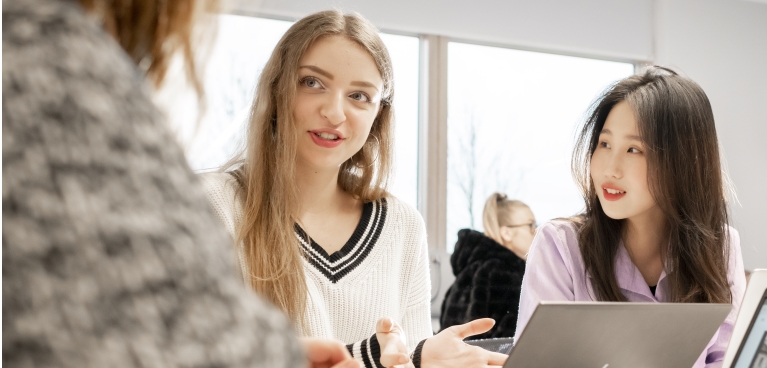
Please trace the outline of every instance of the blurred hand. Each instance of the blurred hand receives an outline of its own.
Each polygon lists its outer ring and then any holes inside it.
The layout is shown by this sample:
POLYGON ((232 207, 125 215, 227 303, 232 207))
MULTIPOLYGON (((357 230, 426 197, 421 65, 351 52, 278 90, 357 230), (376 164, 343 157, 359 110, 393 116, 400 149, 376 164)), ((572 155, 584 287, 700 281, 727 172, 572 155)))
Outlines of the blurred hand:
POLYGON ((423 346, 421 354, 421 368, 453 367, 496 367, 501 368, 508 356, 504 354, 489 351, 476 346, 469 345, 463 342, 466 337, 483 333, 489 331, 495 323, 493 319, 485 318, 475 320, 465 324, 449 327, 433 337, 427 339, 423 346))
POLYGON ((380 362, 384 367, 405 367, 410 361, 406 345, 406 339, 403 331, 401 327, 389 317, 383 317, 376 322, 376 336, 381 351, 380 362))
POLYGON ((360 364, 352 358, 345 346, 339 341, 330 339, 312 338, 305 337, 300 339, 306 353, 310 368, 360 368, 360 364))

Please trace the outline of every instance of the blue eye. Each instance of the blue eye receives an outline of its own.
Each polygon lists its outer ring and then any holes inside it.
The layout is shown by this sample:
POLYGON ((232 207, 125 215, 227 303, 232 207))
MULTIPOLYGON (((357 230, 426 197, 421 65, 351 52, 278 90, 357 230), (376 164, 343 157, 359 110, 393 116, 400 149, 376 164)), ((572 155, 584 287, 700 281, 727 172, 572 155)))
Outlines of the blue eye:
POLYGON ((309 88, 321 88, 322 86, 320 82, 320 81, 313 77, 306 77, 300 80, 300 84, 309 88))
POLYGON ((350 93, 349 97, 355 100, 363 102, 369 102, 371 101, 370 97, 366 94, 361 92, 355 92, 351 94, 350 93))

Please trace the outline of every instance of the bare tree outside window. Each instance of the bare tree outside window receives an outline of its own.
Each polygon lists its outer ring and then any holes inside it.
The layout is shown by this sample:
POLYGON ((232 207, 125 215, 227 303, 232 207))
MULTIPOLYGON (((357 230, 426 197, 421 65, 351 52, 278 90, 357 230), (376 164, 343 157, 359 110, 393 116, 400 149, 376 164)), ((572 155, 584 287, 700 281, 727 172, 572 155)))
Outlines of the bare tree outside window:
POLYGON ((634 73, 632 64, 573 57, 451 42, 448 47, 448 132, 447 251, 452 252, 458 230, 467 227, 482 231, 482 210, 486 199, 493 192, 503 192, 530 205, 540 224, 554 218, 574 215, 582 209, 583 202, 570 173, 569 163, 576 128, 592 100, 611 83, 634 73))

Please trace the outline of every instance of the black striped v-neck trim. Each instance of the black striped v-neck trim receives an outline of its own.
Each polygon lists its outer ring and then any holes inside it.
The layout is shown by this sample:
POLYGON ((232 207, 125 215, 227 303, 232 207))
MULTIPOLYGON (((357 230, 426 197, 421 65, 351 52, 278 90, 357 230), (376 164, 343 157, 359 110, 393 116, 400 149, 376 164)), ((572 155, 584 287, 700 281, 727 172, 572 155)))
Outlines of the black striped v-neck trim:
POLYGON ((351 237, 341 249, 331 254, 327 253, 322 247, 312 240, 310 245, 306 232, 299 225, 295 224, 295 232, 303 251, 304 258, 333 283, 337 282, 364 261, 377 242, 385 223, 387 210, 387 204, 385 198, 378 201, 369 202, 364 204, 361 219, 351 237))

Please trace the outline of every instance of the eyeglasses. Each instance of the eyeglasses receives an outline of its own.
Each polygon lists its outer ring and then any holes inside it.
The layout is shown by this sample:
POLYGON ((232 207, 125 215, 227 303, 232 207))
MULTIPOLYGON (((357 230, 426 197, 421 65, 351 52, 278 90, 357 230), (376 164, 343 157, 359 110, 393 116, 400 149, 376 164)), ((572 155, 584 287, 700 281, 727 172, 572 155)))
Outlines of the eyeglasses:
POLYGON ((534 234, 537 228, 537 223, 534 221, 530 223, 511 225, 504 225, 501 227, 507 227, 511 228, 520 227, 529 227, 531 232, 534 234))

